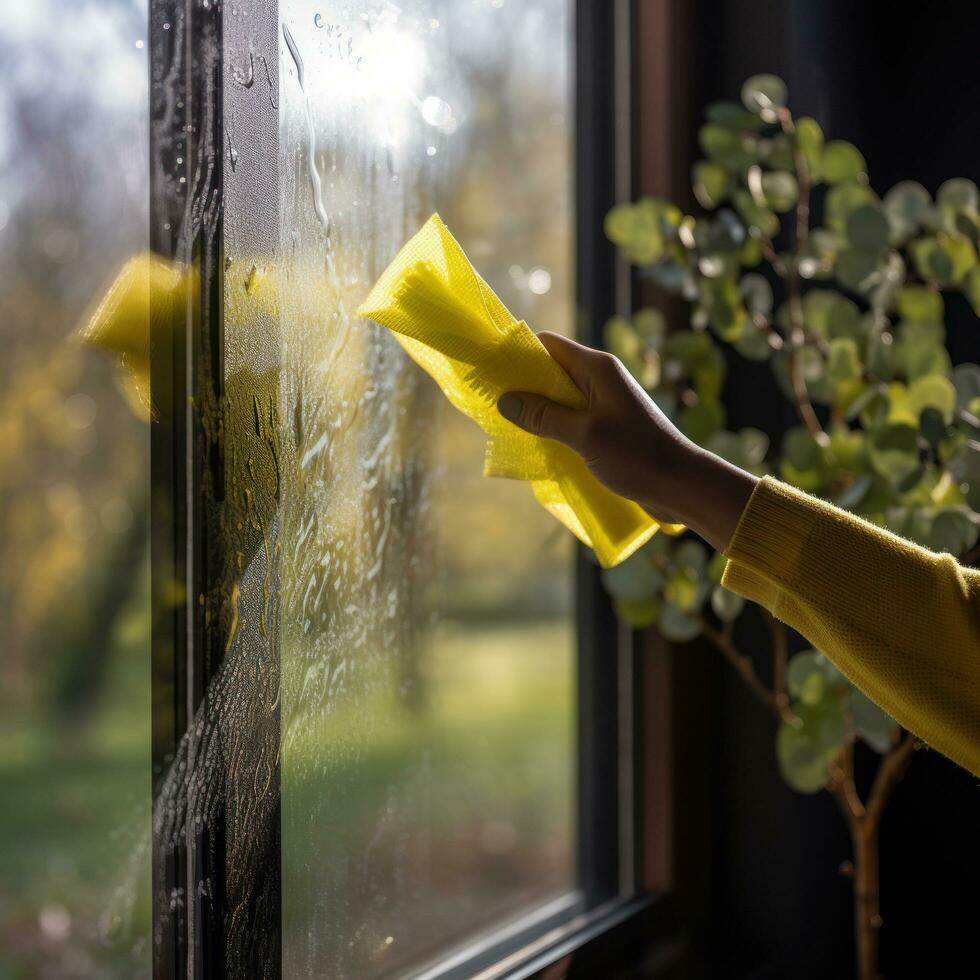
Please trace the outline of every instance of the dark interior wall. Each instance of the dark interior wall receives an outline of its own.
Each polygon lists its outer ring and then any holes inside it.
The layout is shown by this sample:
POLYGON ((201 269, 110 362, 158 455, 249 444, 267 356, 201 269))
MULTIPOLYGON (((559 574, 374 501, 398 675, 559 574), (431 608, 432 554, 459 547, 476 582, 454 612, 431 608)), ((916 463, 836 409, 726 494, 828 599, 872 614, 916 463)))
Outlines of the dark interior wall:
MULTIPOLYGON (((872 185, 881 194, 900 179, 917 179, 933 192, 948 176, 980 177, 980 3, 964 1, 915 5, 864 0, 694 0, 685 6, 689 35, 687 87, 692 110, 687 147, 693 160, 701 106, 714 99, 737 98, 741 82, 750 74, 770 70, 786 79, 795 112, 816 116, 829 138, 847 138, 861 149, 869 163, 872 185)), ((696 846, 698 826, 707 852, 697 862, 705 877, 698 884, 711 928, 698 940, 708 976, 722 978, 833 978, 853 976, 850 885, 836 870, 851 853, 846 829, 830 796, 803 797, 782 786, 775 768, 772 721, 716 657, 708 678, 711 718, 703 721, 712 749, 702 779, 711 786, 695 813, 679 813, 689 844, 696 846)), ((973 976, 977 960, 975 930, 980 910, 980 782, 933 752, 918 752, 886 815, 882 832, 882 971, 886 978, 973 976)), ((778 397, 766 367, 733 360, 727 395, 732 426, 757 425, 775 435, 794 418, 778 397)), ((948 302, 949 343, 954 361, 980 361, 980 326, 964 302, 948 302)), ((747 651, 766 643, 766 632, 748 622, 739 641, 747 651)), ((860 754, 859 773, 866 783, 873 770, 873 758, 860 754)), ((715 657, 708 649, 688 651, 691 657, 715 657)), ((684 766, 683 731, 677 765, 684 766)))

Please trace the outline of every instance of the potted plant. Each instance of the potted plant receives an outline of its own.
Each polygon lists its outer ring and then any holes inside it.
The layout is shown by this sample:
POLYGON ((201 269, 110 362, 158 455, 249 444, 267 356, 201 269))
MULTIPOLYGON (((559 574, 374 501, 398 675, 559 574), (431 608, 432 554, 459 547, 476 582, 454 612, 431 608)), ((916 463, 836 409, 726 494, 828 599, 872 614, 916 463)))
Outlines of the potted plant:
MULTIPOLYGON (((605 342, 685 433, 718 454, 759 475, 771 473, 918 543, 970 563, 980 557, 980 366, 952 363, 945 346, 945 297, 959 291, 980 315, 978 187, 970 180, 949 179, 933 197, 918 183, 904 180, 880 198, 869 184, 864 156, 848 141, 826 140, 817 120, 792 115, 781 79, 759 74, 744 83, 740 101, 710 104, 698 140, 705 157, 692 167, 693 194, 706 213, 692 217, 668 201, 649 197, 615 206, 606 217, 606 234, 649 280, 690 303, 690 325, 669 330, 660 311, 648 307, 606 323, 605 342), (728 430, 723 388, 728 357, 769 362, 777 389, 790 403, 798 420, 774 447, 760 429, 728 430)), ((746 609, 742 599, 719 584, 725 560, 691 536, 657 536, 627 562, 602 574, 620 616, 636 628, 654 627, 674 643, 705 637, 735 669, 774 720, 776 757, 782 778, 799 793, 831 792, 849 827, 854 859, 841 866, 853 878, 858 977, 876 979, 880 928, 878 842, 882 815, 917 746, 916 739, 848 682, 817 649, 797 651, 789 629, 767 613, 769 670, 764 670, 736 644, 734 625, 746 609), (870 792, 862 798, 855 783, 853 757, 859 739, 881 756, 870 792)))

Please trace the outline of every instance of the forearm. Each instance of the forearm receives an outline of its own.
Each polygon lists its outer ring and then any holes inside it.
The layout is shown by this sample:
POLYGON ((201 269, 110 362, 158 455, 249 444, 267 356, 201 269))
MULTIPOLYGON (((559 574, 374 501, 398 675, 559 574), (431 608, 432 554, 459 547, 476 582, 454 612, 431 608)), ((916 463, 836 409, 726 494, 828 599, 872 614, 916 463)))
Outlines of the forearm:
POLYGON ((853 682, 907 728, 970 770, 980 774, 980 573, 960 567, 950 556, 933 554, 852 515, 777 482, 766 479, 752 497, 726 551, 730 561, 723 581, 729 588, 765 606, 820 648, 853 682))
MULTIPOLYGON (((670 521, 685 524, 719 552, 725 551, 758 482, 758 478, 708 451, 691 443, 670 479, 670 521)), ((657 517, 656 504, 639 501, 657 517)), ((662 508, 663 489, 659 501, 662 508)))

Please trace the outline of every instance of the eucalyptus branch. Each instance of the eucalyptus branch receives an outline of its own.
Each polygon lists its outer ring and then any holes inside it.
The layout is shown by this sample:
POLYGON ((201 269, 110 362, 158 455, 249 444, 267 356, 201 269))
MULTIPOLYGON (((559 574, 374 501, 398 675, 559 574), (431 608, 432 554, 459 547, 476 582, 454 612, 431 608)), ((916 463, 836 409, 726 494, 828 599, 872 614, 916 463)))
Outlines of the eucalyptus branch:
POLYGON ((858 794, 854 780, 853 758, 854 742, 849 739, 842 747, 840 752, 828 768, 828 777, 827 788, 838 800, 841 805, 847 821, 850 827, 865 817, 866 809, 858 794))
MULTIPOLYGON (((801 351, 806 343, 806 332, 804 324, 799 268, 801 256, 809 238, 810 196, 811 183, 809 169, 804 155, 799 147, 795 147, 793 155, 795 174, 798 186, 798 194, 795 212, 795 226, 792 267, 785 272, 787 285, 790 326, 789 371, 791 384, 798 413, 803 424, 819 443, 826 444, 828 438, 821 425, 811 402, 804 375, 801 351)), ((795 125, 788 109, 782 108, 778 115, 780 126, 784 133, 791 138, 795 138, 795 125)))
POLYGON ((770 238, 764 235, 760 234, 758 240, 762 254, 780 277, 785 277, 788 271, 785 264, 776 251, 770 238))
POLYGON ((885 755, 878 769, 868 798, 867 809, 867 818, 870 825, 876 830, 893 791, 910 764, 913 752, 921 745, 920 741, 910 733, 906 733, 885 755))
POLYGON ((786 673, 788 661, 788 639, 785 626, 767 610, 765 613, 772 639, 773 653, 773 691, 776 702, 781 711, 789 711, 789 701, 786 682, 786 673))
MULTIPOLYGON (((702 376, 718 382, 724 361, 705 326, 750 359, 771 359, 780 381, 788 368, 788 399, 806 432, 825 448, 832 430, 854 429, 857 453, 817 454, 795 425, 784 448, 794 466, 785 475, 833 501, 857 479, 881 481, 885 501, 916 508, 924 491, 938 508, 954 507, 975 523, 980 517, 974 507, 949 503, 956 468, 940 445, 956 454, 980 451, 980 416, 966 405, 947 406, 955 378, 944 366, 941 332, 894 329, 891 317, 928 327, 943 320, 942 291, 960 291, 980 314, 980 298, 955 283, 973 283, 980 272, 975 253, 976 184, 963 178, 945 183, 934 196, 912 180, 896 185, 882 201, 869 188, 866 162, 856 147, 843 140, 827 141, 817 120, 794 117, 787 107, 785 84, 773 75, 758 75, 743 85, 742 105, 759 120, 750 120, 732 103, 715 103, 699 136, 706 157, 692 168, 694 196, 715 218, 697 219, 656 198, 613 208, 606 221, 610 237, 633 254, 664 256, 669 266, 663 283, 699 284, 693 323, 664 354, 677 364, 654 384, 685 410, 700 406, 684 389, 702 376), (783 307, 775 319, 769 289, 745 281, 744 270, 759 263, 761 255, 767 281, 781 280, 783 307), (903 395, 919 424, 916 438, 888 440, 903 395), (752 325, 732 339, 727 328, 732 312, 746 311, 752 325), (830 281, 810 290, 808 267, 833 273, 830 281), (827 385, 828 409, 816 408, 809 389, 827 385), (823 218, 813 210, 814 189, 827 186, 823 218), (925 403, 942 414, 943 428, 920 411, 925 403), (921 475, 939 471, 941 480, 926 488, 921 475), (740 251, 744 232, 755 246, 740 251), (775 215, 784 213, 782 233, 775 215), (872 459, 872 448, 888 449, 872 459), (884 396, 889 412, 878 411, 884 396)), ((894 789, 906 771, 918 741, 903 731, 882 755, 869 792, 862 798, 855 781, 855 747, 861 739, 880 750, 876 732, 895 726, 886 716, 856 717, 853 685, 824 671, 811 651, 790 659, 789 628, 767 613, 771 673, 740 650, 732 635, 740 606, 720 626, 713 616, 682 610, 699 619, 703 633, 780 725, 775 748, 784 780, 802 793, 825 787, 841 810, 851 836, 856 949, 859 980, 878 980, 879 884, 879 825, 894 789), (811 767, 823 751, 834 758, 816 774, 811 767)), ((756 435, 726 431, 724 412, 685 412, 684 423, 704 441, 719 435, 734 456, 755 457, 756 435)), ((656 346, 641 328, 625 335, 620 322, 615 333, 625 359, 637 364, 637 351, 656 346)), ((959 560, 965 564, 980 560, 980 544, 957 522, 959 560)), ((672 572, 672 551, 665 549, 649 560, 665 574, 672 572)), ((660 629, 670 640, 671 623, 663 622, 660 629)))
POLYGON ((700 620, 704 633, 716 648, 742 677, 750 689, 778 720, 791 720, 793 716, 787 705, 781 705, 775 693, 764 684, 758 675, 750 658, 738 650, 732 639, 730 629, 717 630, 703 615, 700 620))

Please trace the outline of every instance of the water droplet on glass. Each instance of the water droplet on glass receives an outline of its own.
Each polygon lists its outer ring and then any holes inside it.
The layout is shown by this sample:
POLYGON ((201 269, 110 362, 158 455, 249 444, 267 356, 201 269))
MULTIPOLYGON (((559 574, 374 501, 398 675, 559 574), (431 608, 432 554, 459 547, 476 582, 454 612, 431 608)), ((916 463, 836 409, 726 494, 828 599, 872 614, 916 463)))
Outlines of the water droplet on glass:
POLYGON ((437 151, 437 147, 430 145, 426 147, 426 152, 429 157, 436 155, 437 151))
POLYGON ((444 132, 453 132, 456 127, 456 122, 451 105, 437 96, 431 95, 422 100, 420 109, 423 119, 431 126, 444 132))

